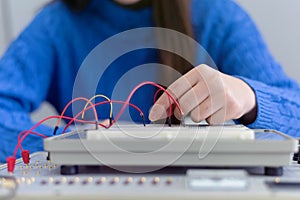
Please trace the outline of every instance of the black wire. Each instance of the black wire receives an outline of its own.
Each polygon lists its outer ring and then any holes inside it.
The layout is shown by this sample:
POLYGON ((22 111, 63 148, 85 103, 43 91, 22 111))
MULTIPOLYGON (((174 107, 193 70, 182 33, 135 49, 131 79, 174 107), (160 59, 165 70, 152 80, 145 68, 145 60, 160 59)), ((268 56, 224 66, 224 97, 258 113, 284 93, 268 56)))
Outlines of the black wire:
POLYGON ((57 133, 57 130, 60 128, 57 126, 55 126, 53 133, 54 137, 57 133))

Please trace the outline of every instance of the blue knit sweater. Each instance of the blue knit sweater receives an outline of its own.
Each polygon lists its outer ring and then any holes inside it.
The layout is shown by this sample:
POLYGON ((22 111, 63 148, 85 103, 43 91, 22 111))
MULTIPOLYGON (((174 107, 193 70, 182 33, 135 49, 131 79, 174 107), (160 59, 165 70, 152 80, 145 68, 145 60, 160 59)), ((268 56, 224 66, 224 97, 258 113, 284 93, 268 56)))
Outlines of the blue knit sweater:
MULTIPOLYGON (((66 104, 72 97, 72 90, 77 71, 88 53, 102 41, 120 32, 134 28, 153 26, 151 7, 138 10, 130 10, 123 8, 109 0, 94 0, 83 12, 79 13, 72 12, 61 2, 54 3, 44 8, 24 31, 10 46, 0 61, 0 114, 2 118, 0 122, 0 160, 4 161, 7 156, 12 154, 12 149, 17 141, 17 136, 20 131, 29 129, 33 125, 28 114, 37 109, 42 102, 46 100, 53 104, 60 113, 66 104)), ((195 38, 207 51, 211 56, 221 72, 241 78, 250 85, 255 92, 258 106, 258 115, 254 123, 248 126, 252 128, 263 128, 276 129, 292 136, 300 137, 300 92, 298 84, 287 76, 281 67, 272 56, 254 24, 246 13, 237 5, 229 0, 192 0, 192 22, 195 34, 195 38)), ((157 61, 157 56, 151 51, 152 50, 133 52, 121 58, 114 63, 118 70, 108 72, 108 76, 112 79, 121 71, 142 64, 157 61)), ((25 149, 36 151, 42 149, 42 140, 34 136, 30 136, 23 145, 25 149)), ((144 103, 147 92, 143 91, 139 95, 135 103, 139 105, 145 110, 144 103)), ((53 128, 42 126, 35 130, 51 136, 53 128)), ((101 93, 111 94, 109 86, 101 93)), ((71 111, 67 111, 67 115, 71 115, 71 111)))

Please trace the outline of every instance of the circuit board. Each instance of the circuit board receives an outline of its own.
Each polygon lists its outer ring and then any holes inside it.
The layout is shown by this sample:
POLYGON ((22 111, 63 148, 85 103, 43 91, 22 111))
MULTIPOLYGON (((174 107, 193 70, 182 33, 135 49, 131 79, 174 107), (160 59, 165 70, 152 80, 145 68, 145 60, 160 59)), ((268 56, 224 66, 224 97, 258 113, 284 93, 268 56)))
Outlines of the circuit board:
POLYGON ((164 127, 152 125, 147 127, 120 126, 115 128, 107 129, 76 131, 55 137, 49 138, 44 140, 44 149, 50 153, 50 157, 53 163, 68 166, 77 165, 100 166, 104 165, 119 168, 131 166, 138 167, 151 167, 155 170, 162 167, 169 166, 185 166, 196 167, 203 166, 222 167, 226 166, 231 167, 249 167, 256 166, 278 167, 290 164, 291 155, 298 150, 297 146, 298 144, 297 140, 279 132, 270 130, 253 130, 241 125, 219 126, 206 126, 164 127))
POLYGON ((21 159, 17 161, 15 171, 13 175, 8 175, 6 164, 0 167, 0 199, 97 199, 192 199, 228 199, 260 199, 264 200, 271 199, 300 199, 300 194, 299 190, 300 184, 300 167, 296 162, 284 167, 284 175, 281 177, 271 176, 265 176, 261 174, 260 169, 251 169, 247 171, 242 169, 174 169, 170 168, 163 171, 139 174, 123 173, 103 168, 88 170, 80 174, 74 175, 64 176, 60 174, 60 166, 47 160, 47 152, 36 153, 31 155, 31 161, 29 165, 24 165, 21 159))
POLYGON ((145 127, 129 125, 97 130, 91 129, 76 131, 43 140, 46 151, 30 155, 30 163, 26 166, 21 159, 17 160, 13 175, 7 172, 7 164, 0 166, 0 199, 132 199, 222 199, 226 198, 237 199, 300 199, 300 165, 291 159, 293 153, 298 151, 298 141, 280 132, 269 130, 252 130, 240 125, 218 126, 213 127, 207 126, 162 127, 155 125, 145 127), (67 169, 72 171, 63 171, 67 169))

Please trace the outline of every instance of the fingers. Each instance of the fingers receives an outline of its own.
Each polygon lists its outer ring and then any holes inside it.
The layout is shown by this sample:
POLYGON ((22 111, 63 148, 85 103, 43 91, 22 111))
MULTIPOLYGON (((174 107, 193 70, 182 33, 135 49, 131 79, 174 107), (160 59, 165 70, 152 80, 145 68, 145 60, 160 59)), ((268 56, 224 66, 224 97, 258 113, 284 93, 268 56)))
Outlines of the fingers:
POLYGON ((213 96, 210 96, 207 98, 191 111, 191 117, 193 121, 198 122, 199 122, 211 116, 223 107, 224 107, 224 98, 222 94, 217 94, 212 97, 213 96))
POLYGON ((214 101, 211 96, 205 100, 191 112, 191 117, 193 121, 198 122, 199 122, 205 119, 211 125, 215 125, 220 124, 232 119, 236 119, 235 115, 236 116, 240 116, 239 111, 241 110, 240 107, 239 102, 230 97, 227 92, 226 98, 223 94, 220 94, 214 97, 214 101))
POLYGON ((178 99, 183 96, 186 92, 193 88, 196 84, 202 84, 207 86, 209 85, 208 83, 213 79, 212 77, 216 76, 219 72, 205 65, 200 65, 200 66, 193 69, 183 76, 174 82, 168 89, 174 96, 177 100, 178 99))
POLYGON ((229 116, 226 116, 226 107, 221 107, 223 108, 219 110, 207 118, 206 120, 209 125, 217 125, 225 122, 231 119, 227 117, 229 116))
MULTIPOLYGON (((168 89, 172 96, 177 100, 184 94, 188 91, 193 88, 194 85, 198 82, 197 77, 193 71, 193 70, 189 72, 184 76, 175 81, 168 89)), ((156 121, 160 119, 168 117, 167 116, 167 111, 170 106, 174 102, 171 100, 169 100, 169 97, 165 92, 156 102, 152 108, 149 115, 149 119, 152 121, 156 121)))
POLYGON ((170 103, 162 104, 162 101, 160 104, 156 103, 151 109, 149 115, 150 122, 151 121, 157 121, 161 119, 167 118, 168 116, 166 105, 167 105, 170 103))
POLYGON ((206 84, 198 83, 191 89, 187 92, 179 99, 179 103, 184 114, 185 113, 189 113, 193 110, 206 99, 209 95, 209 93, 206 84))
MULTIPOLYGON (((214 82, 219 72, 205 65, 198 66, 200 67, 195 68, 182 77, 175 81, 168 89, 172 96, 178 101, 184 114, 188 114, 200 104, 205 99, 209 96, 209 91, 219 91, 208 87, 219 85, 214 82), (211 81, 214 84, 210 84, 211 81)), ((157 101, 150 111, 149 118, 152 121, 156 121, 163 118, 167 118, 167 111, 170 106, 173 102, 172 100, 170 105, 170 102, 168 95, 165 92, 157 101)), ((178 112, 178 107, 175 110, 175 116, 180 118, 182 114, 178 112)))
MULTIPOLYGON (((203 65, 195 68, 173 83, 167 90, 174 96, 175 100, 179 102, 182 112, 179 112, 179 108, 175 108, 174 113, 179 120, 183 114, 186 115, 190 113, 192 120, 196 122, 199 122, 205 119, 211 124, 219 124, 231 119, 237 119, 252 110, 256 105, 256 99, 253 90, 243 81, 237 78, 219 72, 205 65, 203 65)), ((169 107, 173 104, 173 100, 170 101, 168 96, 165 92, 158 100, 150 111, 149 119, 152 121, 156 121, 167 117, 169 107)))

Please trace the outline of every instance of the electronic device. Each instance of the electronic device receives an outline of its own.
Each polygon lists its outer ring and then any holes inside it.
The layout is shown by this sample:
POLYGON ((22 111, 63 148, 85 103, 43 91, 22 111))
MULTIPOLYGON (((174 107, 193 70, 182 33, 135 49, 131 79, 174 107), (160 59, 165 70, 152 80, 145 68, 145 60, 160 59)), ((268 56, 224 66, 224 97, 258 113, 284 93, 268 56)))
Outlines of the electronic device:
POLYGON ((257 172, 249 170, 239 169, 201 169, 195 168, 183 170, 179 168, 174 169, 170 168, 155 172, 139 174, 125 173, 119 172, 105 168, 99 167, 100 171, 97 169, 87 169, 82 173, 75 175, 60 175, 60 166, 47 160, 47 152, 34 153, 30 157, 31 161, 29 165, 25 165, 21 159, 17 160, 14 175, 8 175, 6 165, 0 166, 0 199, 55 199, 159 199, 196 199, 246 199, 260 199, 264 200, 275 199, 287 199, 291 200, 300 198, 299 185, 300 187, 300 166, 295 162, 283 168, 284 172, 283 176, 279 177, 273 176, 264 176, 257 172))
POLYGON ((155 125, 148 125, 144 127, 132 125, 121 125, 105 130, 90 130, 76 131, 44 140, 45 152, 30 154, 30 163, 26 166, 21 159, 17 160, 13 175, 7 172, 7 164, 0 166, 0 199, 7 199, 97 199, 200 199, 222 199, 226 198, 245 199, 300 199, 300 167, 296 161, 292 162, 291 156, 298 150, 298 141, 279 132, 268 130, 252 130, 240 125, 212 126, 194 126, 190 125, 183 127, 175 126, 171 127, 155 125), (271 173, 281 168, 283 173, 271 173), (77 169, 72 174, 72 166, 77 169), (66 168, 68 173, 61 174, 66 168), (135 160, 138 156, 142 160, 135 160), (263 175, 267 172, 268 176, 263 175))
POLYGON ((78 166, 109 166, 118 170, 133 173, 138 173, 152 171, 168 166, 177 167, 265 167, 267 174, 274 175, 282 175, 282 166, 289 165, 293 153, 298 151, 298 141, 286 135, 276 131, 270 130, 253 130, 241 125, 211 126, 173 126, 149 125, 145 127, 128 125, 121 125, 113 128, 107 129, 76 131, 44 140, 44 148, 50 155, 51 161, 62 166, 61 169, 62 174, 68 174, 77 173, 78 166))

